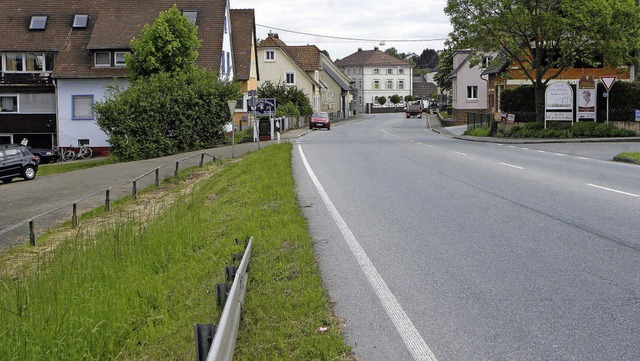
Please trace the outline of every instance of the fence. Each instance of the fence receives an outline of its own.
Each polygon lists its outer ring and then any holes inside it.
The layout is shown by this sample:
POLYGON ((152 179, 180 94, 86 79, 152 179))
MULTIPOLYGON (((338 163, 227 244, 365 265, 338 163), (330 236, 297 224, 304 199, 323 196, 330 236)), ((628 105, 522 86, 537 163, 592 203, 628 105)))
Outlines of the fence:
POLYGON ((28 234, 29 243, 33 246, 37 244, 38 225, 43 223, 43 230, 70 219, 72 227, 77 227, 79 223, 79 215, 82 210, 92 209, 104 204, 104 210, 109 212, 112 200, 130 196, 134 199, 137 198, 139 190, 151 186, 159 187, 161 180, 178 176, 180 170, 196 166, 204 167, 206 156, 214 162, 217 158, 207 153, 201 153, 185 157, 173 162, 164 164, 130 181, 124 182, 82 197, 76 200, 35 216, 27 220, 20 222, 0 231, 0 237, 17 237, 28 234))
POLYGON ((467 129, 474 129, 480 127, 486 126, 490 126, 492 119, 491 115, 487 113, 467 113, 467 129))

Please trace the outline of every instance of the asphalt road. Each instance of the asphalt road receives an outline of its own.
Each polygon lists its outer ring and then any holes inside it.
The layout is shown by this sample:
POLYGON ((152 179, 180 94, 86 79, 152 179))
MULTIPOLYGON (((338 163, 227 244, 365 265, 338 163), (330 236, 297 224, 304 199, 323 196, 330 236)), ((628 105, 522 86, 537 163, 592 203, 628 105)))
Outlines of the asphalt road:
POLYGON ((640 354, 640 227, 640 170, 638 166, 607 161, 620 151, 640 151, 640 143, 619 143, 602 145, 478 143, 452 139, 426 129, 426 120, 404 118, 402 114, 388 114, 354 124, 332 127, 332 131, 314 131, 299 140, 294 152, 295 173, 301 203, 316 243, 317 258, 337 315, 347 320, 346 337, 361 360, 635 360, 640 354))

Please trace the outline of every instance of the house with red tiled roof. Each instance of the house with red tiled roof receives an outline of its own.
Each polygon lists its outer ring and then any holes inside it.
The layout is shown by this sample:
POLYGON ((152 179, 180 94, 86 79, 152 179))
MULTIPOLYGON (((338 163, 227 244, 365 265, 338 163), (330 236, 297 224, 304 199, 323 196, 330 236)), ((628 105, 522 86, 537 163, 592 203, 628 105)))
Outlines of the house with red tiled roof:
POLYGON ((354 85, 355 108, 360 112, 364 112, 368 107, 377 106, 379 97, 383 96, 387 98, 397 94, 403 99, 407 96, 413 95, 413 65, 407 62, 380 50, 376 47, 372 50, 363 50, 359 48, 357 52, 335 62, 336 65, 342 69, 350 79, 354 85))
POLYGON ((278 34, 270 33, 267 38, 261 41, 258 47, 258 60, 261 73, 260 85, 268 81, 274 84, 280 83, 290 86, 295 86, 300 89, 309 97, 313 111, 326 111, 335 119, 343 119, 349 117, 352 113, 352 97, 350 79, 315 45, 295 46, 288 46, 279 38, 278 34))
POLYGON ((107 87, 116 84, 127 87, 124 56, 130 51, 129 41, 139 34, 144 25, 153 23, 161 11, 165 11, 174 5, 198 27, 198 35, 202 44, 195 64, 218 72, 221 79, 234 79, 229 0, 149 0, 129 1, 69 0, 65 1, 3 0, 0 4, 0 33, 11 35, 0 37, 0 54, 2 66, 0 74, 0 143, 15 143, 26 137, 33 146, 73 146, 88 145, 99 153, 109 147, 105 133, 98 127, 92 105, 104 98, 107 87))
POLYGON ((248 110, 248 102, 249 92, 257 90, 257 84, 260 77, 257 59, 257 41, 256 36, 255 13, 253 9, 231 9, 232 50, 234 62, 233 67, 235 71, 235 80, 240 83, 240 90, 243 95, 238 101, 234 115, 234 124, 238 129, 242 130, 244 126, 251 126, 248 110))

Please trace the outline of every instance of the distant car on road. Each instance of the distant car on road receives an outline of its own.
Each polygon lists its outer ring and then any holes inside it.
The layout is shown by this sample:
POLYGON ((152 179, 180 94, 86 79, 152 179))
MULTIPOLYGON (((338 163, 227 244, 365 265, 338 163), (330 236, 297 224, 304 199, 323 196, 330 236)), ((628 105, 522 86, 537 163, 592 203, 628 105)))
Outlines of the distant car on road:
POLYGON ((38 164, 44 164, 52 162, 56 162, 59 158, 59 154, 57 150, 52 149, 40 148, 36 148, 27 146, 28 150, 37 158, 38 164))
POLYGON ((0 180, 5 183, 12 182, 13 178, 20 177, 26 180, 31 180, 35 178, 38 167, 37 159, 24 145, 0 145, 0 180))
POLYGON ((327 112, 315 112, 311 117, 311 119, 309 125, 309 129, 321 128, 325 128, 330 131, 331 119, 331 118, 327 112))

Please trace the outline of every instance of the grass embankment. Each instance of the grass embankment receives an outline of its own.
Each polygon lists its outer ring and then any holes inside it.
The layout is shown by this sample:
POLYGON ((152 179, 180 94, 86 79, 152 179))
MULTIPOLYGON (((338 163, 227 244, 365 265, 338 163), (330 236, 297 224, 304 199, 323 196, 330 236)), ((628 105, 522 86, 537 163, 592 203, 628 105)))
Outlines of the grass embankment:
MULTIPOLYGON (((78 230, 72 238, 54 243, 43 238, 42 252, 24 252, 28 260, 19 272, 0 275, 0 347, 5 360, 77 360, 81 359, 154 360, 189 360, 195 358, 193 327, 195 323, 218 323, 220 312, 215 305, 215 284, 224 282, 224 266, 231 263, 231 254, 243 252, 243 246, 235 245, 234 238, 254 237, 254 249, 249 267, 249 279, 235 360, 339 360, 348 358, 348 348, 344 344, 338 322, 333 317, 314 258, 311 238, 297 202, 291 170, 291 144, 269 147, 222 166, 209 165, 202 181, 191 184, 189 193, 179 189, 187 186, 181 182, 167 183, 165 193, 184 192, 169 206, 154 205, 157 216, 149 218, 134 206, 157 191, 150 191, 133 203, 116 211, 124 221, 112 222, 101 230, 78 230), (316 333, 317 326, 330 325, 327 333, 316 333)), ((13 262, 21 257, 20 253, 14 252, 0 263, 1 270, 20 269, 13 262)))

